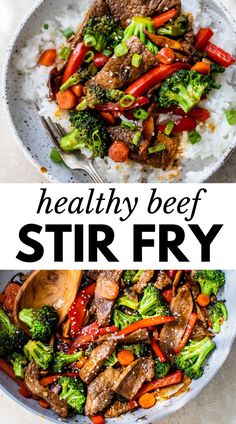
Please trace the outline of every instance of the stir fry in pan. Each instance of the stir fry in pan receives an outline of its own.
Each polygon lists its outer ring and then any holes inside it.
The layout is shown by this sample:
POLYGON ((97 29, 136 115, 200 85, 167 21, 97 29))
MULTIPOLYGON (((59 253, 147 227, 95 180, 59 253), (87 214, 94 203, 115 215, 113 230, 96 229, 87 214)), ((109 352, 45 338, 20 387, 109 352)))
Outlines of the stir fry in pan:
MULTIPOLYGON (((117 270, 113 271, 84 271, 81 275, 80 287, 72 304, 68 306, 67 316, 63 323, 59 324, 59 302, 41 304, 37 309, 30 308, 28 295, 28 307, 19 308, 20 293, 25 293, 28 277, 20 273, 10 281, 0 296, 0 368, 19 384, 19 392, 26 397, 33 397, 44 408, 50 408, 60 416, 65 417, 75 414, 83 414, 89 417, 93 423, 103 423, 108 418, 116 417, 139 408, 149 409, 158 402, 187 391, 192 379, 199 379, 204 372, 204 364, 215 348, 214 336, 219 333, 222 325, 229 318, 225 302, 219 299, 218 294, 225 284, 225 274, 221 271, 153 271, 117 270)), ((56 281, 59 271, 44 271, 50 280, 56 281)))

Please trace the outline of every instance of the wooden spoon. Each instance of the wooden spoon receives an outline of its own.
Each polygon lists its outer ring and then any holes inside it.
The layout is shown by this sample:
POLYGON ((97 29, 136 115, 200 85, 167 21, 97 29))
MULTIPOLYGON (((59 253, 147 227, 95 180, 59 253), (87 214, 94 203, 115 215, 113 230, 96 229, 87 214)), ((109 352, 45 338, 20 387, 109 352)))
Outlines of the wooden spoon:
POLYGON ((19 312, 24 308, 30 308, 37 309, 45 305, 52 305, 57 311, 59 318, 58 326, 66 319, 69 309, 76 297, 82 279, 83 271, 69 270, 59 270, 47 271, 41 270, 32 272, 21 288, 16 298, 14 310, 14 320, 23 330, 27 332, 29 331, 28 327, 19 320, 19 312))

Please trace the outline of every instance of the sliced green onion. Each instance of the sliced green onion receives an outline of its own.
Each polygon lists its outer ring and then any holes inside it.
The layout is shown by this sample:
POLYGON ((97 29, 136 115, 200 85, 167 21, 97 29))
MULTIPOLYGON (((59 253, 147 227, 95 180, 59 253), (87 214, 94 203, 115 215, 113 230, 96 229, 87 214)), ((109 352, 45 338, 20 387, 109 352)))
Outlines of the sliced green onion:
POLYGON ((167 149, 165 148, 167 148, 165 144, 158 144, 158 145, 150 147, 148 150, 150 154, 158 153, 163 151, 167 149))
POLYGON ((127 44, 124 42, 123 42, 119 44, 115 47, 114 52, 115 56, 117 57, 121 57, 127 54, 129 50, 127 44))
POLYGON ((94 56, 94 53, 91 51, 89 51, 85 53, 84 60, 85 63, 89 63, 93 60, 94 56))
POLYGON ((49 26, 48 24, 44 24, 43 28, 46 30, 48 30, 49 26))
POLYGON ((62 32, 65 37, 65 38, 69 40, 71 37, 75 35, 75 34, 72 28, 70 27, 68 28, 67 28, 62 32))
POLYGON ((124 95, 121 99, 119 103, 120 105, 120 106, 124 107, 124 108, 132 106, 136 99, 135 98, 135 97, 129 94, 126 94, 128 95, 124 95))
POLYGON ((137 131, 134 136, 132 140, 132 144, 137 145, 139 142, 141 138, 141 132, 139 131, 137 131))
POLYGON ((72 50, 70 50, 72 49, 66 46, 64 46, 61 50, 59 54, 59 56, 63 59, 67 60, 68 59, 70 55, 72 50))
POLYGON ((188 133, 189 140, 191 144, 195 144, 199 142, 200 142, 201 138, 201 135, 197 132, 199 131, 193 130, 188 133))
POLYGON ((175 124, 173 123, 175 122, 169 121, 166 126, 164 133, 166 136, 169 136, 171 133, 173 129, 175 124))
POLYGON ((92 133, 92 139, 95 144, 96 142, 96 145, 100 145, 101 143, 101 139, 99 134, 99 130, 98 129, 96 130, 92 133))
POLYGON ((98 70, 98 68, 94 65, 96 64, 92 63, 88 66, 88 69, 91 75, 94 76, 95 76, 98 70))
POLYGON ((137 126, 133 123, 127 120, 123 120, 121 124, 122 129, 123 128, 127 128, 131 130, 134 130, 136 127, 137 126))
POLYGON ((235 109, 231 109, 226 112, 226 116, 228 124, 232 126, 235 125, 236 125, 236 111, 235 109))
POLYGON ((54 163, 59 164, 63 162, 63 161, 57 149, 55 147, 53 148, 52 149, 50 154, 50 158, 54 163))
POLYGON ((140 54, 134 53, 132 57, 132 62, 131 62, 134 67, 139 68, 141 64, 142 60, 142 56, 140 54))
POLYGON ((80 81, 80 76, 76 73, 77 74, 73 74, 60 88, 60 91, 63 93, 64 92, 69 88, 74 85, 78 84, 80 81))
POLYGON ((82 111, 86 109, 87 107, 87 103, 86 98, 80 102, 76 108, 77 111, 82 111))
POLYGON ((146 120, 148 116, 148 113, 142 108, 137 108, 134 112, 134 117, 140 120, 146 120))
POLYGON ((108 57, 112 55, 112 52, 110 50, 106 49, 105 48, 102 52, 104 55, 108 57))
POLYGON ((96 44, 96 40, 94 36, 90 35, 86 35, 84 38, 84 43, 86 47, 94 47, 96 44))

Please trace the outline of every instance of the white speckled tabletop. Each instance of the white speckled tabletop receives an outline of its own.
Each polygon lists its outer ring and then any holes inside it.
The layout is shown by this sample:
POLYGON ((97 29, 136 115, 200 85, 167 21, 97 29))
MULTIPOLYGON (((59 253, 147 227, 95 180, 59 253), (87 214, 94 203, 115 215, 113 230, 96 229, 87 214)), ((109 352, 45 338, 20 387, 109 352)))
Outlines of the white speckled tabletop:
MULTIPOLYGON (((236 403, 234 399, 236 391, 236 343, 227 361, 212 383, 191 403, 174 415, 161 421, 160 424, 202 424, 236 424, 236 403)), ((7 126, 1 103, 0 106, 1 149, 0 162, 0 182, 42 182, 44 179, 27 161, 15 143, 14 137, 7 126)), ((14 28, 29 8, 33 4, 34 0, 0 0, 2 18, 0 28, 0 70, 1 70, 6 46, 14 28)), ((47 421, 42 418, 38 418, 18 405, 4 394, 0 391, 0 399, 1 423, 16 424, 43 424, 47 421)), ((211 182, 236 182, 236 151, 222 169, 211 178, 211 182)), ((236 0, 221 0, 227 6, 228 6, 236 19, 236 0)))

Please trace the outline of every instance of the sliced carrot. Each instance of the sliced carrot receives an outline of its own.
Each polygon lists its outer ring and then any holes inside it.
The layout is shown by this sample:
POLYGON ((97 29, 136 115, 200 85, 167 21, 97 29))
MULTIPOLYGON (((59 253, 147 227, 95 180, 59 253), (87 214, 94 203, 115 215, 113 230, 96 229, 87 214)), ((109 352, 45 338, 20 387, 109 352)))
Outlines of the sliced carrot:
POLYGON ((129 148, 126 144, 125 142, 121 141, 117 140, 119 141, 115 141, 111 146, 109 150, 109 157, 115 162, 124 162, 128 159, 129 153, 129 148))
POLYGON ((194 71, 194 70, 200 73, 205 75, 209 75, 211 71, 211 65, 210 63, 202 62, 197 62, 197 63, 190 69, 194 71))
POLYGON ((57 55, 57 51, 54 49, 47 49, 49 50, 45 50, 41 55, 38 61, 38 63, 39 65, 48 67, 53 65, 56 59, 57 55))
POLYGON ((100 114, 101 116, 109 125, 114 126, 116 121, 115 117, 109 112, 103 112, 103 110, 100 114))
POLYGON ((49 403, 44 400, 45 399, 40 399, 38 402, 41 407, 45 409, 48 409, 50 407, 49 403))
POLYGON ((75 94, 70 91, 71 90, 66 90, 66 91, 62 93, 61 91, 58 92, 56 96, 56 98, 57 102, 61 109, 66 110, 70 110, 76 107, 77 101, 75 94))
POLYGON ((85 355, 84 357, 79 360, 81 361, 76 362, 76 367, 80 369, 81 369, 87 360, 87 358, 85 355))
POLYGON ((79 84, 71 86, 70 90, 78 97, 79 97, 79 98, 83 96, 83 86, 82 84, 79 84))
POLYGON ((140 397, 138 401, 141 408, 148 409, 154 406, 156 402, 156 398, 155 398, 154 394, 150 393, 146 393, 140 397))
POLYGON ((132 362, 133 362, 135 358, 134 359, 134 354, 129 350, 121 350, 117 355, 118 360, 121 365, 123 366, 127 366, 132 362))
POLYGON ((210 301, 210 300, 209 296, 204 294, 200 294, 197 298, 197 301, 200 306, 205 307, 209 305, 210 301))
POLYGON ((102 416, 98 415, 96 416, 89 416, 89 418, 92 422, 94 424, 104 424, 105 422, 104 418, 102 416))
POLYGON ((174 50, 169 47, 164 47, 158 52, 157 57, 160 62, 160 63, 165 64, 170 64, 174 62, 175 58, 175 54, 174 50))
POLYGON ((167 11, 159 15, 158 15, 152 19, 152 21, 154 25, 155 28, 161 27, 162 26, 176 15, 177 11, 176 9, 171 9, 167 11))

